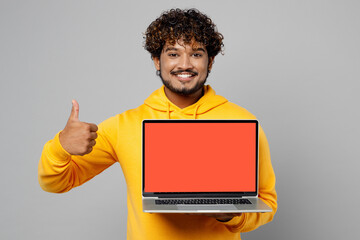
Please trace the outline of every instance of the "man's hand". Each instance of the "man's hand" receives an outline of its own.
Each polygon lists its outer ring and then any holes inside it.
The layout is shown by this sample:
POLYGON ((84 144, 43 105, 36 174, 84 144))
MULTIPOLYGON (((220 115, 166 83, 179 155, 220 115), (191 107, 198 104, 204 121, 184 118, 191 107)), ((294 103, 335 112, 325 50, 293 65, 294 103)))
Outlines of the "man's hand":
POLYGON ((231 220, 232 218, 237 216, 241 216, 242 213, 217 213, 219 214, 214 214, 208 215, 208 216, 216 218, 216 220, 217 220, 221 222, 226 222, 231 220))
POLYGON ((74 155, 84 155, 89 153, 92 151, 93 147, 96 143, 95 139, 98 137, 96 132, 98 129, 97 125, 89 123, 81 122, 79 119, 79 105, 77 101, 73 99, 72 104, 72 108, 70 116, 65 127, 59 136, 60 142, 62 146, 69 154, 74 155))

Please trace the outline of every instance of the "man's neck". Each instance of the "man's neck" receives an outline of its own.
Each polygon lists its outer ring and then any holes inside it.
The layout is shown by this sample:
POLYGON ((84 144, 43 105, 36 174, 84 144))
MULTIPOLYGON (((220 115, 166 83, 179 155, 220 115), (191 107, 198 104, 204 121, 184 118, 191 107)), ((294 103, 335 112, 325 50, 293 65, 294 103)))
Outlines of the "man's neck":
POLYGON ((202 97, 204 93, 204 89, 202 88, 200 89, 196 92, 190 95, 186 95, 186 96, 175 93, 171 91, 166 87, 165 88, 165 94, 170 101, 177 106, 182 109, 187 107, 195 103, 202 97))

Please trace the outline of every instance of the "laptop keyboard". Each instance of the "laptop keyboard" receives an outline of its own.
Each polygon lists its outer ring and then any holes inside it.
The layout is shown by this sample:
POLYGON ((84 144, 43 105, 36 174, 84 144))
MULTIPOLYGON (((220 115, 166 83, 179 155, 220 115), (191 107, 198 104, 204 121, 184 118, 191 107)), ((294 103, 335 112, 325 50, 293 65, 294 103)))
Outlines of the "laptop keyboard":
POLYGON ((170 205, 189 204, 193 205, 200 204, 251 204, 251 202, 247 199, 173 199, 171 200, 155 200, 155 203, 159 205, 170 205))

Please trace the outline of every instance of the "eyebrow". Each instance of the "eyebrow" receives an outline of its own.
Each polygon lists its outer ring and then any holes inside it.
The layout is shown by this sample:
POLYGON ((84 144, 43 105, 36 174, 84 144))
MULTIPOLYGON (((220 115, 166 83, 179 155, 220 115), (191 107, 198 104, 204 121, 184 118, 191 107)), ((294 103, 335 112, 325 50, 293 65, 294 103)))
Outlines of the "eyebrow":
MULTIPOLYGON (((174 47, 167 47, 164 52, 173 51, 178 51, 178 48, 174 47)), ((201 51, 205 53, 206 53, 205 49, 201 47, 197 48, 194 48, 191 50, 196 51, 201 51)))
POLYGON ((193 51, 201 51, 205 53, 206 53, 205 49, 200 47, 198 48, 193 48, 193 51))
POLYGON ((178 49, 179 48, 171 47, 167 47, 164 52, 171 51, 177 51, 178 49))

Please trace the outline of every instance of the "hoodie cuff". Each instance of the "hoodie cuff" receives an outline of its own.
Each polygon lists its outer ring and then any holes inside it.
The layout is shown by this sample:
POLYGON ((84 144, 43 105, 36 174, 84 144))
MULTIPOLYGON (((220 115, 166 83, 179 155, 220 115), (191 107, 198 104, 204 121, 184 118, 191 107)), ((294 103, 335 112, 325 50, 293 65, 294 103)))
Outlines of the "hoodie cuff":
POLYGON ((242 213, 241 216, 232 218, 232 219, 226 222, 221 222, 232 232, 236 232, 244 226, 246 219, 246 213, 242 213))
POLYGON ((60 142, 59 137, 60 132, 58 133, 57 133, 53 140, 50 142, 48 150, 49 152, 53 157, 52 159, 60 163, 65 163, 69 161, 70 159, 71 154, 68 153, 62 146, 60 142))

